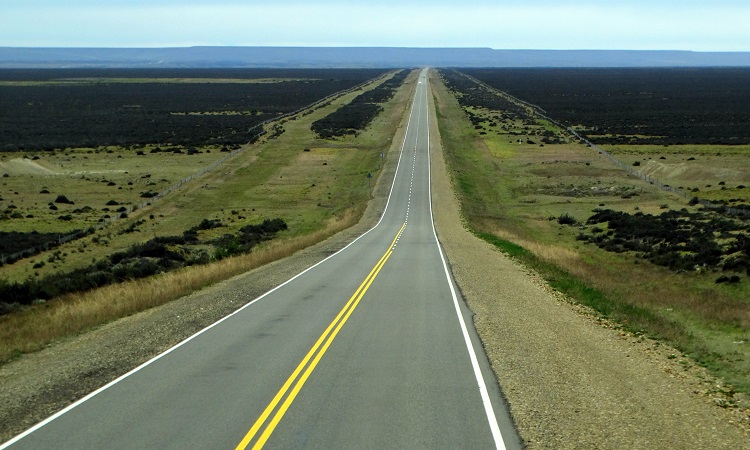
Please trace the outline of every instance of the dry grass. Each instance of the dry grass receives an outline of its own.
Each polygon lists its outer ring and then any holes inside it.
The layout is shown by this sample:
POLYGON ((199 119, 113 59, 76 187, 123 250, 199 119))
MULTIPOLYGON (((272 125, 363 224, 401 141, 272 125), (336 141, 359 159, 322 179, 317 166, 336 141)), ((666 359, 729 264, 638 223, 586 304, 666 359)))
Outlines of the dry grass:
POLYGON ((568 268, 575 275, 586 271, 587 267, 582 260, 580 253, 565 246, 545 243, 537 240, 530 240, 518 234, 498 226, 490 221, 480 221, 474 226, 482 231, 487 232, 503 239, 517 244, 526 249, 546 261, 568 268))
MULTIPOLYGON (((622 298, 627 298, 630 304, 656 312, 671 312, 685 316, 693 316, 709 326, 737 327, 741 329, 750 329, 750 306, 747 300, 708 284, 702 287, 696 286, 690 274, 680 274, 646 263, 636 265, 632 259, 621 258, 590 248, 575 249, 565 244, 553 244, 527 238, 503 228, 489 221, 480 221, 476 225, 481 231, 489 233, 525 248, 541 259, 562 268, 570 274, 603 291, 622 298)), ((663 329, 659 332, 670 334, 663 329)))
POLYGON ((6 361, 16 355, 38 350, 63 336, 75 335, 107 322, 158 306, 185 296, 202 288, 291 255, 300 250, 322 241, 338 232, 353 226, 361 216, 363 208, 348 210, 340 216, 330 220, 325 228, 311 234, 271 242, 248 254, 224 259, 207 265, 189 267, 181 270, 146 279, 120 283, 84 293, 67 295, 52 302, 33 306, 21 312, 0 317, 0 361, 6 361))

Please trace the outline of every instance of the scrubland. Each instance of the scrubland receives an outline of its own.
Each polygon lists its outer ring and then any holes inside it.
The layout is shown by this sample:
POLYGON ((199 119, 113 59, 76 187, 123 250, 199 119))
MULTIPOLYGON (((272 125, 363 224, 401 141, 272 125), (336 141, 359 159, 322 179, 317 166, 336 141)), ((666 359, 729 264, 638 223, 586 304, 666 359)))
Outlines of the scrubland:
MULTIPOLYGON (((449 167, 468 225, 473 231, 542 274, 553 287, 633 331, 661 339, 691 356, 693 363, 703 365, 741 392, 750 393, 750 272, 745 274, 747 251, 743 246, 748 233, 747 219, 715 212, 625 172, 599 151, 580 142, 572 134, 534 113, 535 107, 512 101, 487 86, 481 86, 453 71, 440 71, 450 90, 435 89, 441 133, 449 167), (713 219, 724 227, 687 235, 672 250, 667 239, 653 234, 649 224, 659 223, 659 233, 678 233, 665 221, 670 211, 679 213, 684 228, 696 233, 713 219), (621 235, 613 221, 595 222, 595 214, 608 211, 632 217, 637 237, 621 235), (701 254, 689 246, 694 241, 732 254, 712 254, 716 258, 687 265, 677 264, 701 254), (653 254, 669 250, 676 263, 658 260, 653 254), (648 243, 648 250, 631 251, 630 243, 648 243), (739 266, 729 263, 733 258, 744 262, 739 266), (596 245, 597 236, 608 245, 596 245)), ((750 166, 750 154, 745 146, 630 146, 619 144, 608 149, 624 162, 655 174, 665 184, 671 184, 712 199, 731 197, 734 206, 748 203, 740 181, 750 166)))

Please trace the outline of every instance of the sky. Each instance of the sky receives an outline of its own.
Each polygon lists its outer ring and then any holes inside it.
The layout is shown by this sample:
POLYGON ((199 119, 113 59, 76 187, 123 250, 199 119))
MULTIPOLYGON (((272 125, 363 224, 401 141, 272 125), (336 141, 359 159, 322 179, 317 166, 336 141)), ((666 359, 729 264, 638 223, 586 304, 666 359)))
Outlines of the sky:
POLYGON ((498 49, 552 49, 750 51, 750 2, 745 0, 377 0, 8 0, 0 0, 0 47, 158 47, 221 46, 291 46, 486 47, 498 49))

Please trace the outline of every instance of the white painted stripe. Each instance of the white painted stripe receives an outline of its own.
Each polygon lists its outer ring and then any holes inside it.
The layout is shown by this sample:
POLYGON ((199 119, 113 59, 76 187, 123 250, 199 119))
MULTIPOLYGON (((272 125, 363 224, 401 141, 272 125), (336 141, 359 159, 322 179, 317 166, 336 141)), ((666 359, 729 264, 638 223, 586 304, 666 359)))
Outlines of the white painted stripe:
POLYGON ((449 271, 442 247, 439 242, 435 228, 432 209, 431 182, 430 144, 429 135, 429 108, 427 108, 427 150, 428 172, 428 185, 430 217, 433 233, 450 289, 455 309, 467 348, 486 414, 496 447, 498 449, 506 449, 505 445, 489 395, 487 387, 479 365, 475 350, 470 338, 466 324, 461 310, 452 278, 449 271))
POLYGON ((99 394, 169 354, 209 330, 254 304, 269 295, 346 250, 356 242, 379 226, 386 214, 398 175, 404 149, 409 132, 418 90, 416 90, 400 151, 396 169, 385 207, 378 222, 372 227, 340 250, 294 276, 288 280, 265 293, 233 312, 194 334, 158 355, 147 361, 123 375, 103 386, 35 425, 6 442, 0 445, 0 450, 5 449, 89 400, 99 394))

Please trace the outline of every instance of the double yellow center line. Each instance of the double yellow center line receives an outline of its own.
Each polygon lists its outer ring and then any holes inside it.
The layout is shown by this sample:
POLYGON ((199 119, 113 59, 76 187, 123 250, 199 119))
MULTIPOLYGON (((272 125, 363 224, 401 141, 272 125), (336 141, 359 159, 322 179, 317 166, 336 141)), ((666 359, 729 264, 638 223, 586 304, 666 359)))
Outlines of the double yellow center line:
POLYGON ((236 448, 238 450, 247 448, 264 425, 266 425, 263 431, 252 446, 253 449, 259 449, 263 447, 314 369, 332 342, 357 306, 384 265, 391 255, 394 247, 406 226, 405 222, 396 235, 388 249, 338 314, 326 329, 271 401, 236 448), (283 403, 278 407, 283 398, 283 403))

